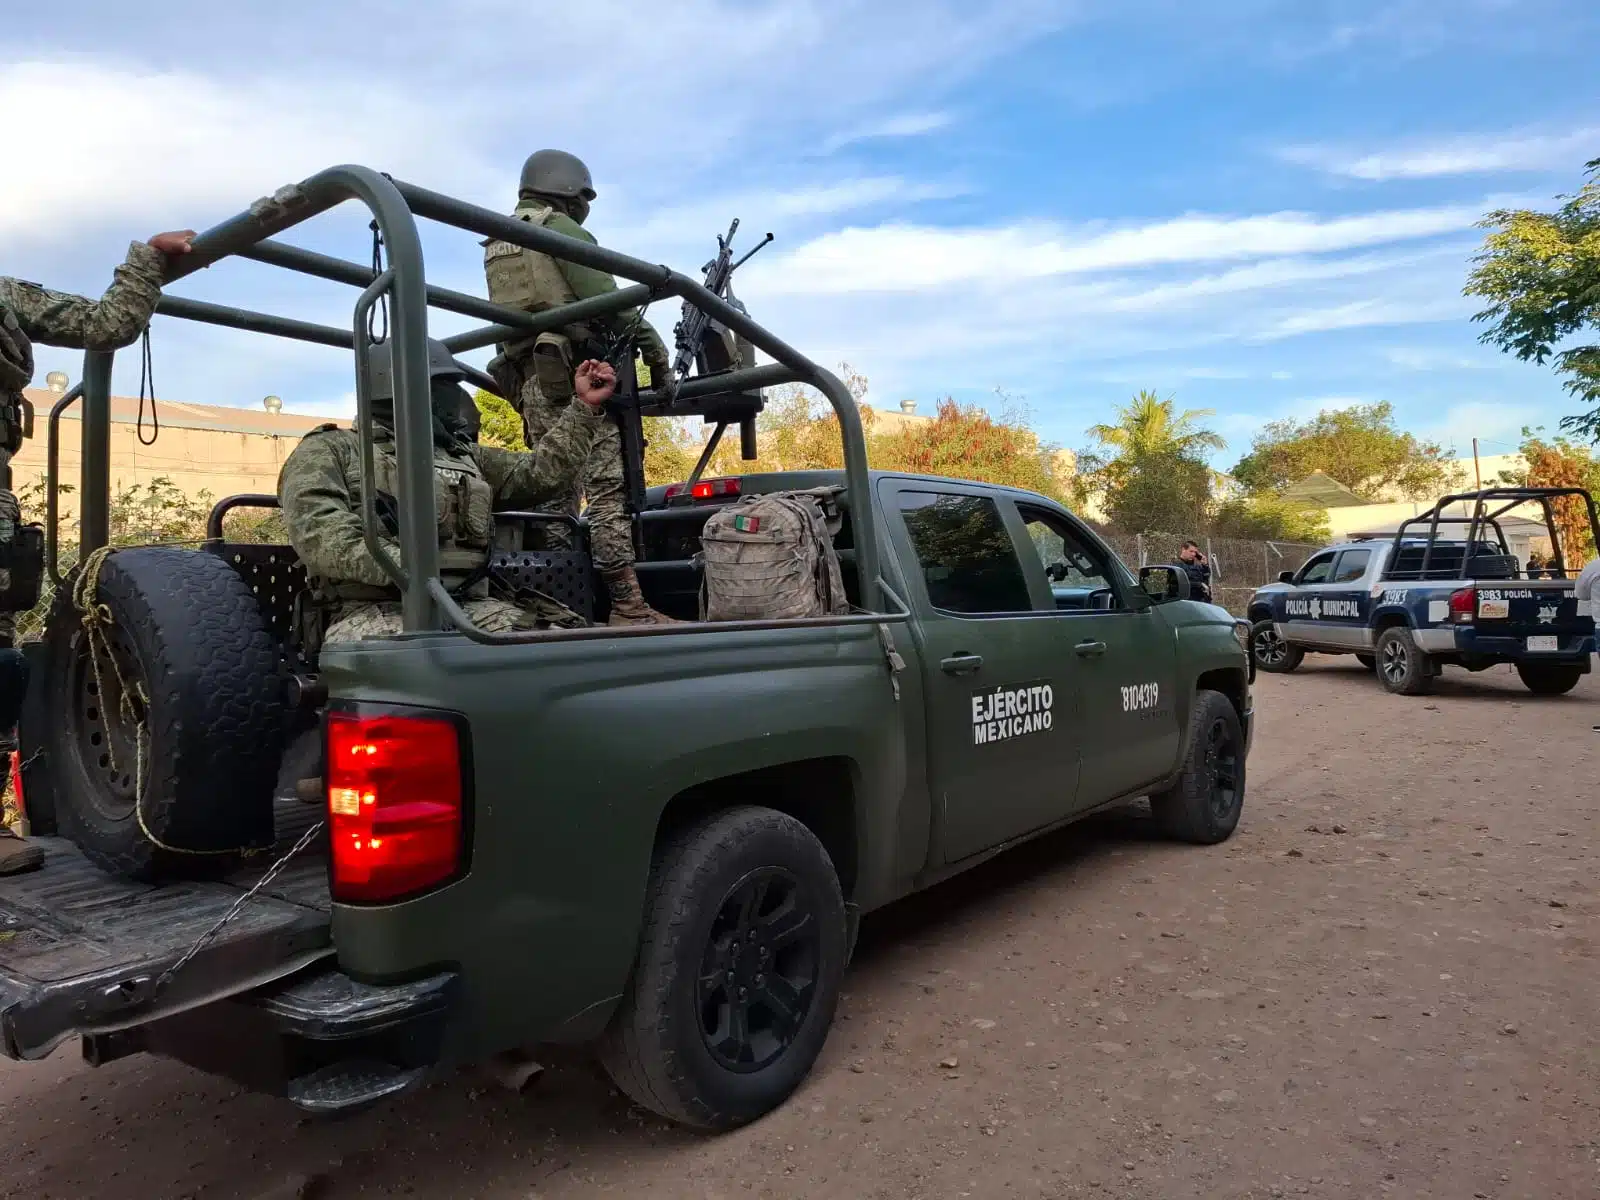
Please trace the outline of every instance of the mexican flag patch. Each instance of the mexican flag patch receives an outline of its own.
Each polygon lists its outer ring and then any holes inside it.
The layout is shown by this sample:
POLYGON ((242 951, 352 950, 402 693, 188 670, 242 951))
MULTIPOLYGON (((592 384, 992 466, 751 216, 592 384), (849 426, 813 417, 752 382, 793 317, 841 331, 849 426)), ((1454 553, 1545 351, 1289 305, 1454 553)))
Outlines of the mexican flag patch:
POLYGON ((741 515, 735 515, 732 522, 734 529, 739 532, 752 533, 758 532, 760 528, 760 518, 755 516, 741 515))

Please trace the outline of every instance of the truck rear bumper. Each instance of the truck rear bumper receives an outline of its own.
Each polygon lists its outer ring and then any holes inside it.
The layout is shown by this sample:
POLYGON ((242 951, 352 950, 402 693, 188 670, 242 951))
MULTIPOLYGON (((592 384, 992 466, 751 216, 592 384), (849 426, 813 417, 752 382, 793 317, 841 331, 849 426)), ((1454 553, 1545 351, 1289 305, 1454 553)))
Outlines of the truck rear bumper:
POLYGON ((140 1052, 156 1053, 231 1079, 251 1089, 285 1097, 305 1111, 320 1114, 347 1113, 401 1093, 421 1082, 440 1061, 447 1022, 457 993, 458 976, 448 971, 406 983, 381 986, 364 984, 332 968, 316 967, 295 979, 116 1033, 87 1035, 83 1040, 84 1057, 95 1066, 140 1052))
POLYGON ((1527 637, 1486 633, 1470 628, 1441 628, 1416 630, 1414 636, 1419 648, 1431 654, 1452 654, 1467 658, 1505 662, 1588 663, 1596 652, 1596 638, 1592 635, 1578 634, 1556 634, 1558 648, 1554 651, 1529 651, 1527 637))

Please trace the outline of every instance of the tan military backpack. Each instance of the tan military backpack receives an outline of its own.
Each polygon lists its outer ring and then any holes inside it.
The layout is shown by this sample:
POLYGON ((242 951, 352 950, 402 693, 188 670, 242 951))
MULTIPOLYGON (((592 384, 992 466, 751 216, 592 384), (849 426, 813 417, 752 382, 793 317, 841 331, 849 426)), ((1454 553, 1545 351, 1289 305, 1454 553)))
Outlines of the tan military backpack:
POLYGON ((838 527, 823 511, 837 497, 837 488, 814 491, 789 491, 748 497, 711 515, 703 529, 700 559, 704 568, 699 613, 702 621, 774 620, 819 617, 847 613, 849 607, 829 526, 838 527))

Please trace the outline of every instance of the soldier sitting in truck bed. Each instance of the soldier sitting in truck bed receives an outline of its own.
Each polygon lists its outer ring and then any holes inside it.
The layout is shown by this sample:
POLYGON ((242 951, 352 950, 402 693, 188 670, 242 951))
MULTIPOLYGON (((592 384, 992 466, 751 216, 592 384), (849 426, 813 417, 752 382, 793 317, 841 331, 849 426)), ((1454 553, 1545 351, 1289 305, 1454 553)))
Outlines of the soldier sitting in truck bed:
MULTIPOLYGON (((518 452, 474 444, 464 413, 463 371, 440 342, 428 341, 442 578, 457 587, 468 617, 486 631, 580 626, 587 622, 551 598, 524 590, 513 597, 491 594, 491 581, 484 573, 492 543, 492 510, 497 507, 543 507, 570 493, 590 450, 605 404, 615 389, 615 371, 605 362, 586 361, 576 371, 576 397, 531 452, 518 452)), ((399 590, 364 543, 362 514, 360 442, 356 432, 330 423, 308 433, 279 473, 279 496, 291 543, 306 569, 324 621, 321 642, 346 641, 401 631, 399 590)), ((397 563, 400 556, 394 519, 396 478, 392 342, 375 347, 371 359, 371 395, 378 511, 387 526, 384 546, 397 563)))

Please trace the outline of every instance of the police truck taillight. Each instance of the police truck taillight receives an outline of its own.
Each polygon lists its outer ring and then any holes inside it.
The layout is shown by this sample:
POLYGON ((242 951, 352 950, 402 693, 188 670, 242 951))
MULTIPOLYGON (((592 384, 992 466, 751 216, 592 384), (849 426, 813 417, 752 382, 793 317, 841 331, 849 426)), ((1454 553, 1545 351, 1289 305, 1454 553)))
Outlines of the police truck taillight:
POLYGON ((394 902, 453 880, 465 867, 463 763, 463 734, 453 719, 442 716, 364 708, 354 712, 331 711, 326 718, 326 788, 332 862, 331 889, 334 901, 354 903, 394 902))
POLYGON ((1451 620, 1458 623, 1471 623, 1474 618, 1476 603, 1476 593, 1473 587, 1454 590, 1449 599, 1449 612, 1451 620))

